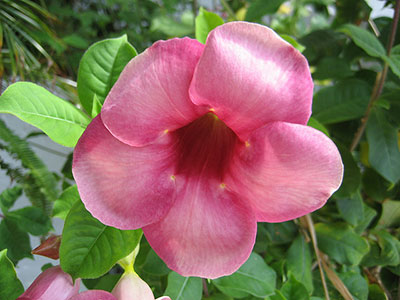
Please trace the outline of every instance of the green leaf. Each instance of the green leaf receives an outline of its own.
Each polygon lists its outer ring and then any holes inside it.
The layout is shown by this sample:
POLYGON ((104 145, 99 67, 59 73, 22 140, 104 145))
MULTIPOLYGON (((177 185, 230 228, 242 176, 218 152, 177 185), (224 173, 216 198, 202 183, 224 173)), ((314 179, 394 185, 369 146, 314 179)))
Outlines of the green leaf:
POLYGON ((368 55, 381 58, 386 55, 385 49, 378 39, 370 32, 360 27, 351 24, 347 24, 342 26, 339 30, 349 36, 353 40, 356 45, 364 50, 368 55))
POLYGON ((85 285, 88 289, 97 289, 104 290, 110 292, 111 292, 114 287, 120 278, 122 274, 107 274, 99 278, 93 279, 84 279, 82 280, 85 285))
POLYGON ((195 35, 197 40, 202 43, 205 44, 209 32, 218 26, 224 24, 224 22, 222 18, 218 15, 214 13, 210 12, 209 12, 202 7, 200 7, 200 10, 198 16, 196 17, 195 24, 195 35))
POLYGON ((385 60, 389 65, 394 74, 395 74, 400 77, 400 45, 395 45, 397 46, 393 47, 391 52, 390 57, 384 57, 385 60))
POLYGON ((358 225, 360 223, 364 220, 364 211, 363 200, 361 196, 360 192, 358 192, 349 197, 336 199, 336 203, 339 211, 343 219, 347 222, 354 226, 358 225))
POLYGON ((0 268, 1 272, 0 281, 0 299, 14 300, 18 298, 24 291, 23 285, 17 277, 14 267, 13 263, 8 259, 7 254, 7 249, 0 251, 0 268))
POLYGON ((353 265, 359 264, 365 254, 367 254, 369 250, 369 245, 366 240, 355 233, 349 225, 339 223, 337 224, 329 224, 317 223, 315 227, 317 235, 319 248, 331 258, 342 264, 353 265))
POLYGON ((267 297, 266 300, 288 300, 282 293, 281 291, 277 290, 276 290, 274 295, 267 297))
POLYGON ((54 202, 53 213, 53 217, 57 217, 62 219, 65 220, 70 210, 76 201, 78 201, 80 198, 76 185, 73 185, 64 190, 61 195, 59 199, 58 199, 54 202))
POLYGON ((296 39, 289 35, 283 34, 279 34, 281 38, 285 40, 285 41, 289 43, 295 48, 301 52, 303 52, 305 50, 305 46, 304 46, 297 41, 296 39))
POLYGON ((380 288, 378 284, 372 284, 368 286, 369 295, 369 299, 378 300, 388 300, 387 296, 386 296, 384 291, 380 288))
POLYGON ((299 282, 303 283, 309 293, 311 294, 313 290, 312 275, 312 261, 311 252, 309 246, 306 242, 303 236, 299 235, 293 242, 290 247, 287 254, 287 260, 286 265, 287 269, 299 282))
POLYGON ((142 230, 120 230, 113 227, 106 226, 92 216, 85 208, 81 201, 77 201, 73 206, 66 219, 62 235, 62 240, 60 248, 60 261, 62 269, 74 278, 93 278, 98 277, 106 273, 119 260, 131 253, 139 242, 142 234, 142 230))
POLYGON ((172 299, 177 300, 184 300, 188 299, 193 300, 200 300, 202 296, 202 279, 197 277, 184 277, 180 275, 175 272, 171 272, 168 276, 168 284, 164 294, 172 299))
POLYGON ((169 37, 181 37, 185 36, 190 35, 194 32, 193 20, 194 16, 189 12, 183 12, 181 22, 176 21, 174 18, 164 15, 157 16, 152 19, 151 27, 151 31, 159 31, 163 33, 169 37), (190 22, 186 22, 185 18, 191 20, 190 22))
POLYGON ((331 124, 359 118, 363 116, 368 105, 371 89, 369 84, 361 80, 352 78, 338 82, 336 85, 324 88, 320 90, 315 94, 312 108, 313 110, 313 117, 324 124, 331 124))
POLYGON ((354 229, 355 232, 360 235, 361 234, 365 231, 365 230, 370 224, 377 214, 377 213, 375 210, 364 203, 363 204, 363 215, 364 217, 358 224, 354 229))
POLYGON ((307 290, 303 284, 297 280, 296 279, 293 275, 290 275, 289 280, 285 282, 280 290, 287 300, 309 300, 310 298, 309 294, 307 290))
POLYGON ((96 94, 95 93, 93 97, 93 101, 92 108, 91 117, 94 118, 100 113, 102 106, 102 104, 98 98, 96 94))
POLYGON ((288 222, 276 223, 258 223, 261 225, 261 229, 266 231, 265 235, 266 234, 269 240, 273 244, 281 244, 290 243, 297 236, 298 230, 295 224, 291 221, 286 221, 288 222))
POLYGON ((334 194, 335 197, 349 197, 358 190, 361 183, 361 174, 360 169, 357 164, 352 154, 348 149, 348 148, 343 145, 336 143, 341 155, 344 166, 344 175, 342 184, 338 190, 334 194))
POLYGON ((48 216, 44 214, 43 210, 37 207, 29 206, 7 213, 6 217, 14 221, 18 225, 21 230, 25 231, 37 236, 47 234, 51 230, 52 226, 51 220, 48 216))
POLYGON ((213 280, 213 282, 218 289, 225 294, 234 297, 243 297, 249 294, 258 297, 265 297, 274 294, 276 281, 276 275, 274 270, 266 264, 261 256, 253 252, 245 263, 234 273, 232 275, 223 277, 213 280))
POLYGON ((263 0, 254 0, 250 2, 250 5, 246 13, 245 20, 248 21, 257 21, 261 19, 264 15, 268 14, 272 14, 276 12, 284 1, 286 0, 271 0, 267 1, 263 0))
POLYGON ((367 267, 378 266, 378 265, 383 266, 396 266, 400 264, 400 241, 384 230, 374 231, 373 233, 379 241, 377 243, 371 240, 371 247, 369 253, 363 258, 362 265, 367 267))
POLYGON ((14 186, 14 187, 6 189, 0 194, 0 207, 4 214, 12 207, 17 199, 21 196, 22 192, 22 188, 19 186, 14 186))
POLYGON ((31 258, 31 249, 29 235, 25 232, 20 230, 17 224, 12 220, 7 219, 9 218, 4 218, 0 224, 0 250, 4 249, 8 249, 8 257, 15 263, 22 259, 26 257, 31 258))
POLYGON ((366 280, 360 275, 359 271, 349 270, 349 271, 342 273, 338 274, 340 278, 346 286, 354 298, 354 300, 365 300, 369 299, 368 296, 368 285, 366 280))
POLYGON ((371 112, 369 120, 367 124, 366 133, 369 146, 369 161, 372 167, 382 176, 393 183, 397 183, 400 178, 400 154, 398 142, 398 130, 389 123, 384 113, 381 109, 376 108, 371 112))
POLYGON ((316 70, 312 76, 314 80, 337 79, 341 79, 353 76, 354 72, 350 68, 350 64, 345 60, 341 58, 335 57, 326 57, 321 60, 318 65, 316 70))
POLYGON ((48 135, 54 141, 64 146, 70 147, 74 147, 88 124, 89 120, 83 113, 70 103, 54 95, 45 89, 35 84, 28 82, 18 82, 8 87, 0 97, 0 113, 9 113, 14 115, 26 122, 40 129, 48 135))
POLYGON ((82 105, 88 113, 92 113, 92 109, 94 98, 95 94, 102 105, 105 99, 113 85, 114 85, 123 69, 131 59, 137 55, 137 53, 133 46, 127 41, 127 36, 124 35, 119 38, 103 40, 94 44, 86 51, 81 60, 79 67, 77 83, 78 94, 82 105))
POLYGON ((382 204, 382 211, 381 216, 378 223, 377 228, 395 227, 399 227, 400 225, 400 201, 389 200, 385 200, 382 204))
POLYGON ((318 130, 322 132, 329 137, 330 136, 329 133, 328 129, 322 124, 319 121, 312 117, 310 117, 309 122, 308 120, 307 126, 313 127, 313 128, 318 130))
POLYGON ((162 260, 155 252, 152 248, 150 250, 146 258, 145 263, 143 266, 143 271, 150 274, 160 276, 166 275, 171 271, 162 260))

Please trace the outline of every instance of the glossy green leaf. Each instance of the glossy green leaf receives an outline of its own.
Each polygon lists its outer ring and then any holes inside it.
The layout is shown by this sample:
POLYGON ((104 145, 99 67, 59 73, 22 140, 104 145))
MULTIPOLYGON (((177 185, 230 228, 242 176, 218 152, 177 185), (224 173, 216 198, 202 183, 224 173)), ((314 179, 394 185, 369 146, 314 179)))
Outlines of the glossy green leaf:
POLYGON ((367 254, 369 250, 369 246, 366 240, 355 233, 349 225, 339 223, 335 224, 327 224, 319 223, 314 226, 317 234, 319 248, 331 258, 342 264, 353 265, 358 265, 366 253, 367 254))
POLYGON ((13 211, 8 212, 6 215, 8 219, 12 219, 18 225, 21 230, 31 233, 33 235, 45 235, 51 230, 52 226, 50 218, 44 214, 43 210, 37 207, 29 206, 31 207, 26 207, 13 211))
POLYGON ((352 154, 348 149, 348 148, 341 144, 336 143, 340 152, 344 166, 344 174, 342 183, 340 187, 334 194, 335 197, 349 197, 357 191, 361 183, 361 174, 360 169, 357 164, 352 154))
POLYGON ((313 117, 315 118, 323 124, 331 124, 356 119, 363 116, 367 107, 369 101, 371 88, 369 84, 361 80, 352 78, 345 80, 339 82, 333 86, 323 88, 315 94, 313 104, 313 117))
POLYGON ((386 53, 385 49, 378 39, 370 32, 360 27, 351 24, 347 24, 343 26, 338 30, 349 36, 354 42, 357 46, 361 48, 369 55, 375 57, 383 57, 386 53))
POLYGON ((7 249, 0 251, 0 268, 1 272, 0 281, 0 299, 9 300, 14 300, 18 298, 24 291, 23 285, 17 277, 14 267, 13 263, 8 259, 7 254, 7 249))
POLYGON ((53 213, 53 217, 57 217, 62 219, 65 220, 70 210, 76 201, 79 201, 80 197, 76 185, 73 185, 64 190, 58 199, 54 202, 53 213))
POLYGON ((245 19, 247 21, 256 21, 261 19, 264 15, 271 14, 275 13, 279 8, 284 1, 285 3, 285 0, 271 0, 267 1, 263 0, 254 0, 250 2, 250 5, 247 11, 245 19))
POLYGON ((120 38, 108 39, 93 44, 85 53, 81 60, 79 67, 77 83, 78 94, 82 105, 87 112, 91 114, 92 110, 94 96, 95 94, 102 105, 105 99, 113 85, 114 85, 123 69, 131 59, 137 55, 136 51, 128 41, 126 35, 121 36, 120 38))
POLYGON ((92 118, 94 118, 101 112, 102 104, 96 94, 94 94, 93 99, 92 110, 91 114, 92 118))
POLYGON ((195 21, 195 35, 197 40, 202 43, 205 44, 209 32, 218 26, 224 24, 224 22, 222 18, 218 15, 214 13, 208 11, 201 7, 195 21))
POLYGON ((344 220, 350 224, 354 226, 358 225, 360 223, 364 220, 364 211, 363 200, 360 192, 358 192, 346 198, 336 198, 336 202, 339 212, 344 220))
POLYGON ((293 242, 290 247, 288 251, 287 256, 286 266, 288 271, 300 282, 304 285, 309 293, 312 293, 313 289, 312 276, 312 261, 311 252, 309 246, 302 235, 299 235, 293 242))
POLYGON ((106 226, 92 216, 85 208, 81 201, 77 201, 73 206, 66 219, 62 235, 62 240, 60 248, 60 259, 61 267, 74 278, 93 278, 98 277, 106 273, 119 260, 131 253, 139 242, 142 234, 142 230, 120 230, 113 227, 106 226))
POLYGON ((0 207, 4 214, 7 213, 8 209, 10 209, 18 198, 21 196, 22 192, 22 188, 19 186, 14 186, 14 187, 6 189, 0 193, 0 207))
POLYGON ((276 281, 276 274, 274 270, 265 263, 261 256, 253 252, 245 263, 234 273, 232 275, 223 277, 213 280, 213 282, 218 289, 225 294, 235 297, 243 297, 249 294, 258 297, 265 297, 274 293, 276 281))
POLYGON ((286 221, 288 222, 276 223, 261 223, 262 228, 267 236, 269 240, 272 244, 281 244, 290 243, 297 236, 298 230, 296 226, 293 222, 294 221, 286 221))
POLYGON ((309 300, 310 298, 309 294, 305 286, 292 275, 289 275, 289 280, 285 282, 280 290, 287 300, 309 300))
POLYGON ((198 277, 184 277, 175 272, 171 272, 168 276, 168 284, 164 294, 172 299, 177 300, 184 300, 188 299, 195 300, 200 300, 202 296, 202 279, 198 277))
POLYGON ((26 257, 32 258, 31 249, 29 235, 24 231, 22 231, 14 221, 4 217, 0 224, 0 250, 4 249, 8 249, 8 257, 15 263, 26 257))
POLYGON ((380 288, 378 284, 372 284, 368 286, 369 295, 369 299, 378 300, 388 300, 387 296, 386 296, 384 291, 380 288))
POLYGON ((382 204, 382 212, 377 227, 380 228, 393 227, 398 228, 400 225, 400 201, 389 200, 385 200, 382 204))
POLYGON ((48 135, 54 141, 64 146, 70 147, 74 147, 90 120, 83 113, 70 103, 54 95, 45 89, 35 84, 28 82, 17 82, 7 88, 0 97, 0 112, 13 114, 22 120, 40 129, 48 135))
POLYGON ((399 182, 400 176, 400 154, 398 142, 398 129, 390 124, 387 119, 384 112, 380 109, 376 108, 371 112, 369 120, 367 124, 366 133, 369 146, 369 161, 372 167, 382 176, 393 183, 399 182))

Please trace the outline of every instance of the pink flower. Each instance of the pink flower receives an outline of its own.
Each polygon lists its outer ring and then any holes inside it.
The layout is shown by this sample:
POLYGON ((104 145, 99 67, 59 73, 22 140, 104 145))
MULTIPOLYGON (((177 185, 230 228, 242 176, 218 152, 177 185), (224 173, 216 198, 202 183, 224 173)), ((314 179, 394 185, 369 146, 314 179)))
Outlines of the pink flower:
POLYGON ((232 22, 218 27, 210 33, 206 45, 189 38, 160 41, 135 58, 127 65, 109 94, 100 114, 90 124, 79 141, 74 154, 73 171, 81 197, 87 209, 103 223, 122 229, 143 228, 144 234, 152 247, 170 268, 185 276, 198 276, 212 278, 230 274, 239 268, 250 255, 255 241, 257 222, 281 222, 296 218, 320 208, 340 185, 343 172, 342 160, 333 142, 320 132, 306 126, 311 113, 313 84, 306 59, 295 49, 267 27, 244 22, 232 22))
MULTIPOLYGON (((155 300, 153 293, 149 286, 134 272, 126 272, 121 278, 113 290, 112 293, 117 300, 155 300)), ((157 299, 158 300, 171 300, 169 297, 165 296, 157 299)))
POLYGON ((70 300, 120 300, 118 299, 117 299, 110 293, 106 291, 100 290, 90 290, 81 293, 69 299, 70 300))
POLYGON ((59 266, 55 266, 48 269, 41 273, 34 281, 30 286, 17 300, 50 300, 54 299, 61 300, 68 300, 73 296, 78 294, 80 283, 80 279, 76 280, 74 285, 70 275, 63 272, 59 266))

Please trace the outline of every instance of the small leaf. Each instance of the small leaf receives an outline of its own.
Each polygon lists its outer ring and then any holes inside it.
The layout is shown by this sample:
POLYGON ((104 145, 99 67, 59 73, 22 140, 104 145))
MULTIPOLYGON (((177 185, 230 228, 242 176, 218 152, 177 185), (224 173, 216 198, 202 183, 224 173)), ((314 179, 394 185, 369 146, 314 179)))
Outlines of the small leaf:
POLYGON ((89 122, 89 118, 85 116, 82 112, 70 103, 54 95, 45 89, 35 84, 28 82, 17 82, 7 88, 0 97, 0 113, 9 113, 14 115, 26 122, 40 129, 48 135, 55 142, 68 147, 74 147, 89 122))
POLYGON ((361 196, 360 192, 358 192, 349 197, 336 199, 336 203, 339 211, 344 220, 354 226, 358 225, 364 218, 364 211, 363 200, 361 196))
POLYGON ((252 253, 247 261, 234 273, 232 275, 223 277, 213 280, 213 282, 220 291, 233 297, 243 297, 249 294, 258 297, 265 297, 274 293, 276 281, 276 275, 274 270, 265 263, 261 256, 255 253, 252 253))
POLYGON ((23 285, 17 277, 14 267, 13 263, 8 259, 7 254, 7 249, 0 251, 0 268, 1 272, 0 281, 0 299, 14 300, 18 298, 24 291, 23 285))
POLYGON ((382 204, 382 212, 377 226, 378 228, 395 227, 399 227, 400 225, 400 201, 389 200, 385 200, 382 204))
POLYGON ((26 207, 7 213, 7 218, 12 219, 18 225, 21 230, 31 233, 33 235, 44 235, 48 233, 52 227, 51 221, 49 217, 44 214, 43 210, 37 207, 29 206, 31 207, 26 207))
POLYGON ((21 196, 22 192, 22 188, 19 186, 14 186, 14 187, 6 189, 0 194, 0 207, 2 210, 5 215, 9 209, 13 206, 16 200, 21 196))
POLYGON ((369 245, 366 240, 355 233, 349 225, 338 223, 340 224, 327 224, 319 223, 315 225, 318 240, 318 244, 321 250, 333 259, 342 264, 353 265, 358 265, 366 253, 367 254, 369 250, 369 245))
POLYGON ((196 17, 195 24, 195 35, 197 40, 202 43, 205 44, 209 32, 218 26, 224 24, 224 22, 222 18, 218 15, 214 13, 208 11, 201 7, 198 16, 196 17))
POLYGON ((308 300, 311 298, 310 297, 307 290, 303 284, 297 280, 296 279, 293 275, 290 275, 289 280, 285 282, 280 290, 287 300, 308 300))
POLYGON ((79 67, 77 83, 77 89, 81 104, 88 113, 92 114, 92 109, 94 98, 95 94, 102 105, 111 88, 117 80, 121 72, 130 60, 137 55, 136 51, 133 47, 127 40, 127 36, 124 35, 119 38, 103 40, 92 45, 85 53, 81 60, 79 67))
POLYGON ((360 27, 351 24, 347 24, 342 26, 339 30, 349 36, 353 40, 356 45, 364 50, 368 55, 381 58, 385 56, 386 52, 385 49, 378 39, 370 32, 360 27))
POLYGON ((31 258, 31 249, 29 236, 26 232, 22 231, 14 221, 4 217, 0 224, 0 250, 8 248, 8 257, 15 263, 24 258, 27 257, 31 258))
POLYGON ((184 277, 180 275, 175 272, 171 272, 168 276, 168 284, 164 294, 172 299, 177 300, 184 300, 188 299, 193 300, 200 300, 202 296, 202 279, 197 277, 184 277))
POLYGON ((351 78, 353 79, 347 79, 339 82, 333 86, 323 88, 315 94, 312 108, 313 110, 313 117, 315 118, 323 124, 331 124, 359 118, 363 116, 368 105, 371 89, 369 84, 362 80, 351 78))
POLYGON ((366 133, 369 146, 369 161, 372 167, 382 176, 393 183, 397 183, 400 178, 400 154, 398 142, 398 130, 388 122, 384 112, 380 109, 376 108, 371 112, 369 120, 367 124, 366 133))
POLYGON ((80 198, 76 185, 73 185, 64 190, 61 195, 59 199, 58 199, 54 202, 53 213, 53 217, 57 217, 62 219, 65 220, 70 210, 76 201, 78 201, 80 198))
POLYGON ((299 235, 293 242, 288 251, 287 256, 287 260, 286 265, 289 272, 300 282, 304 284, 304 285, 310 294, 313 290, 312 275, 312 261, 310 249, 303 236, 299 235))
POLYGON ((60 248, 60 261, 62 269, 74 278, 93 278, 98 277, 106 273, 119 260, 131 253, 139 242, 142 234, 142 230, 120 230, 113 227, 106 226, 92 216, 85 208, 81 201, 77 201, 73 206, 66 219, 62 235, 62 240, 60 248))

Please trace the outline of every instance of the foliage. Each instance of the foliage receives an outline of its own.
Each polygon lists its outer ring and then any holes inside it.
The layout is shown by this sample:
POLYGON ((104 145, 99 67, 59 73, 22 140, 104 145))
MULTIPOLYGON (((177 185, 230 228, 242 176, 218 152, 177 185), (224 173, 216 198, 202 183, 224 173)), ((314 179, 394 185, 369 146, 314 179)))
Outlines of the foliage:
MULTIPOLYGON (((156 296, 169 295, 175 300, 226 299, 287 299, 323 299, 327 290, 331 299, 380 299, 399 297, 400 255, 399 229, 400 219, 400 154, 399 150, 400 104, 400 37, 393 34, 391 18, 370 19, 371 10, 365 0, 326 0, 276 1, 240 0, 222 1, 210 11, 200 7, 198 16, 194 20, 193 7, 182 1, 127 1, 117 0, 73 2, 75 1, 48 1, 48 8, 60 21, 55 27, 65 27, 60 31, 63 42, 70 46, 61 51, 67 58, 64 68, 72 75, 77 74, 79 99, 85 113, 32 83, 18 83, 11 86, 0 97, 0 111, 10 113, 41 129, 56 142, 73 147, 88 122, 98 113, 108 92, 129 60, 137 54, 132 45, 140 52, 157 39, 188 34, 204 43, 209 31, 224 21, 246 20, 268 25, 303 52, 310 64, 315 86, 312 118, 308 124, 332 137, 340 150, 345 168, 343 184, 323 208, 306 217, 278 224, 260 223, 255 248, 247 262, 234 274, 213 280, 184 277, 171 271, 150 247, 145 239, 140 240, 140 251, 135 263, 135 270, 153 289, 156 296), (93 43, 83 57, 78 71, 78 58, 93 43), (68 141, 65 132, 71 130, 75 133, 68 141), (393 48, 387 46, 390 36, 394 41, 393 48), (12 101, 25 103, 23 110, 12 101), (104 51, 108 53, 109 61, 103 61, 104 51), (101 70, 100 79, 95 70, 101 70), (320 267, 325 275, 321 278, 320 267)), ((51 230, 50 216, 66 219, 60 253, 62 267, 74 277, 93 278, 84 282, 89 289, 98 288, 110 290, 117 280, 121 269, 113 265, 132 251, 139 242, 141 232, 121 231, 102 224, 91 216, 82 205, 75 186, 65 185, 60 198, 56 179, 30 149, 26 141, 16 136, 0 121, 0 148, 22 164, 15 168, 0 158, 0 166, 15 183, 0 194, 0 207, 4 215, 0 224, 0 249, 8 248, 7 255, 14 264, 22 258, 31 256, 28 234, 45 235, 51 230), (13 204, 23 192, 28 196, 34 206, 12 211, 13 204), (114 243, 120 245, 114 252, 109 246, 114 243)), ((16 282, 7 292, 21 291, 18 282, 14 279, 13 266, 2 251, 0 255, 0 264, 7 265, 7 276, 16 282)))

